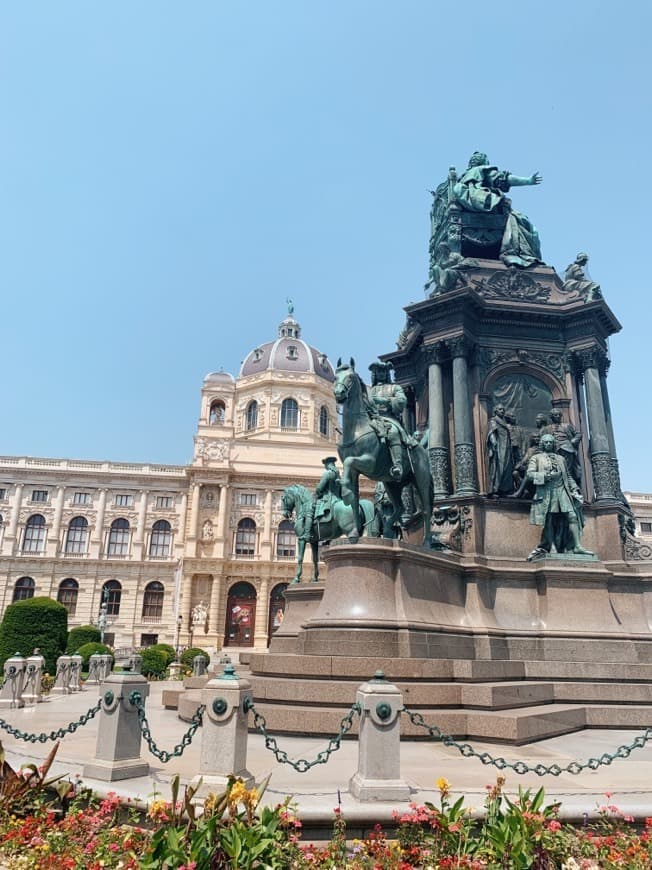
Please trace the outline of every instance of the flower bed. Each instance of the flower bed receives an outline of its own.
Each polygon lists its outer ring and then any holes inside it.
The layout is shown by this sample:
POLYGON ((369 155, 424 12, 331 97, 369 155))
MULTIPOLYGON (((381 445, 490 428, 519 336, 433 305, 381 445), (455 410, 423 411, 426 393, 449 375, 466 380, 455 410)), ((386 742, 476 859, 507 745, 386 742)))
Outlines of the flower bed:
POLYGON ((76 793, 72 783, 46 779, 56 748, 40 769, 30 765, 15 773, 1 756, 0 809, 0 868, 35 870, 94 870, 114 868, 125 870, 221 870, 330 868, 334 870, 431 870, 449 868, 538 868, 542 870, 594 870, 598 868, 652 868, 652 818, 646 820, 644 830, 637 831, 632 820, 607 801, 600 807, 598 821, 576 829, 558 820, 559 804, 545 804, 544 793, 520 789, 516 800, 505 796, 503 777, 487 789, 483 821, 474 820, 462 797, 452 801, 449 782, 439 779, 439 804, 410 805, 407 810, 396 814, 396 838, 388 839, 379 825, 365 840, 348 842, 341 808, 335 808, 332 837, 325 845, 301 844, 301 824, 289 799, 273 808, 260 806, 266 783, 248 790, 240 780, 232 779, 223 795, 209 795, 201 813, 192 802, 195 792, 190 786, 180 795, 178 777, 172 783, 172 801, 156 798, 150 805, 146 820, 139 823, 135 812, 121 804, 116 794, 97 801, 76 793))

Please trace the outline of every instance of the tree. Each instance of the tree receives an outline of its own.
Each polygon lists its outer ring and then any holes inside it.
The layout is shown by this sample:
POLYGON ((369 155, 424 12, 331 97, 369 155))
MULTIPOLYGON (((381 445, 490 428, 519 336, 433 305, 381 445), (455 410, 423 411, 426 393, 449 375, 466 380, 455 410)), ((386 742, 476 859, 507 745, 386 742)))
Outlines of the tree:
POLYGON ((68 634, 67 625, 68 614, 66 608, 61 604, 48 597, 37 597, 11 603, 6 610, 0 628, 0 667, 10 657, 18 652, 25 657, 32 655, 36 647, 45 659, 45 670, 52 675, 56 672, 56 662, 58 657, 64 653, 68 634))

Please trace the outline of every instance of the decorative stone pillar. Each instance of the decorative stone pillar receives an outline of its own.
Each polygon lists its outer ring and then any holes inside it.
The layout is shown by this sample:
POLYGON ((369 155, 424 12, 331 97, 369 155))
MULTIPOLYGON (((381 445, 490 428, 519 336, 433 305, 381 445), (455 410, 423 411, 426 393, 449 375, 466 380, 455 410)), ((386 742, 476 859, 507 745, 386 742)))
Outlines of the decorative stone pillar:
POLYGON ((81 680, 83 660, 82 656, 76 653, 70 657, 69 676, 68 686, 71 693, 77 692, 82 690, 82 684, 81 680))
POLYGON ((106 507, 107 491, 104 487, 100 492, 97 513, 95 525, 91 537, 91 545, 93 548, 91 555, 98 557, 102 556, 103 534, 104 522, 106 507))
POLYGON ((230 485, 224 484, 220 490, 216 536, 216 540, 215 557, 223 559, 227 557, 231 544, 228 527, 230 500, 230 485))
POLYGON ((194 558, 197 554, 197 530, 199 519, 199 509, 201 489, 201 483, 194 482, 192 487, 190 511, 187 524, 187 533, 186 538, 188 545, 188 555, 194 558))
POLYGON ((22 497, 24 486, 21 482, 16 487, 14 497, 14 501, 6 536, 7 548, 8 555, 11 555, 14 551, 21 506, 22 506, 22 497))
POLYGON ((469 376, 468 357, 471 347, 464 335, 448 341, 453 359, 453 395, 454 427, 455 495, 469 495, 478 493, 476 470, 473 424, 469 386, 469 376))
POLYGON ((590 455, 595 496, 596 501, 611 500, 619 495, 614 492, 610 446, 599 370, 606 358, 604 351, 595 346, 578 352, 577 356, 584 374, 588 418, 590 434, 590 455))
POLYGON ((605 356, 599 370, 602 399, 606 422, 610 453, 611 454, 610 461, 612 484, 612 490, 614 494, 619 500, 623 498, 622 491, 612 418, 607 382, 607 377, 610 361, 605 356))
POLYGON ((56 670, 55 683, 51 691, 54 694, 68 694, 70 690, 69 688, 71 661, 71 657, 67 655, 63 655, 58 657, 56 664, 56 670))
POLYGON ((134 558, 141 561, 144 557, 145 526, 147 505, 149 493, 147 490, 142 490, 139 505, 136 530, 134 544, 134 558))
POLYGON ((96 653, 89 656, 89 666, 87 678, 85 682, 85 686, 98 686, 102 677, 101 668, 101 656, 96 653))
POLYGON ((350 781, 350 792, 359 801, 410 801, 410 790, 408 784, 400 778, 400 711, 403 706, 402 695, 398 688, 385 680, 381 671, 375 677, 357 689, 356 699, 361 708, 358 744, 358 769, 350 781))
POLYGON ((56 557, 60 548, 60 539, 62 515, 64 502, 65 487, 59 485, 55 501, 53 523, 48 538, 46 549, 47 554, 52 557, 56 557))
POLYGON ((263 561, 271 560, 272 554, 272 537, 271 530, 273 493, 271 489, 266 491, 264 505, 264 521, 263 532, 261 542, 261 557, 263 561))
POLYGON ((34 705, 42 701, 41 680, 45 665, 45 660, 37 648, 33 655, 26 658, 25 667, 24 682, 21 697, 26 705, 34 705))
POLYGON ((26 659, 17 652, 5 661, 4 668, 4 682, 0 692, 0 708, 9 708, 11 709, 24 707, 24 701, 21 696, 23 691, 26 663, 26 659))
POLYGON ((254 646, 258 649, 266 650, 267 644, 269 609, 269 581, 268 577, 262 577, 256 603, 256 614, 254 632, 254 646))
POLYGON ((447 497, 450 493, 449 450, 447 443, 447 422, 445 412, 443 390, 443 372, 442 368, 444 345, 440 342, 429 349, 428 388, 429 428, 429 459, 434 488, 434 495, 435 499, 447 497))

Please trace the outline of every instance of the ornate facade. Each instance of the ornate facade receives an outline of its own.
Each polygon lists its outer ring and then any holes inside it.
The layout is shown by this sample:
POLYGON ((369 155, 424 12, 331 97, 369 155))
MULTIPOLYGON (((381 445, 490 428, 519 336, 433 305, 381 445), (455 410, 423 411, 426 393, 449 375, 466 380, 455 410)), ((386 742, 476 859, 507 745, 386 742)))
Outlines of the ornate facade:
POLYGON ((266 648, 270 635, 283 618, 282 592, 294 573, 295 539, 292 524, 281 517, 281 490, 292 481, 313 487, 321 474, 321 459, 335 450, 337 411, 332 391, 333 370, 326 356, 304 342, 297 322, 291 313, 279 326, 277 339, 258 346, 247 355, 237 378, 221 371, 207 375, 202 385, 200 413, 191 465, 181 466, 0 456, 0 609, 21 598, 47 594, 67 605, 70 626, 96 622, 103 594, 108 604, 107 640, 117 647, 142 646, 158 642, 218 649, 224 646, 266 648), (208 614, 202 625, 192 624, 192 610, 202 603, 208 614))

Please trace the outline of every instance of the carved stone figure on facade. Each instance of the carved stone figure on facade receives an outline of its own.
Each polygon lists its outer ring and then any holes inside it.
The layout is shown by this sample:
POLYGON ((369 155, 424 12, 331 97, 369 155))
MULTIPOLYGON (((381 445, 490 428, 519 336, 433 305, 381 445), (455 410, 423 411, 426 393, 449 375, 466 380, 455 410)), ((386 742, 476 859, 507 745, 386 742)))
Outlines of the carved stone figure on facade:
POLYGON ((450 242, 443 240, 438 247, 436 259, 431 268, 431 279, 426 285, 425 289, 430 291, 430 298, 437 296, 445 292, 452 291, 461 281, 463 271, 478 263, 474 259, 464 257, 458 253, 451 250, 450 242))
POLYGON ((541 452, 534 454, 529 461, 526 477, 536 487, 530 514, 530 523, 543 527, 539 546, 529 554, 528 560, 540 558, 550 553, 554 549, 558 554, 571 553, 590 556, 595 555, 581 546, 581 538, 583 525, 582 506, 583 498, 574 480, 568 471, 563 457, 555 453, 555 440, 553 435, 546 433, 541 437, 540 444, 541 452))
POLYGON ((211 520, 208 519, 203 522, 202 529, 201 539, 204 541, 211 541, 213 538, 213 525, 211 520))
POLYGON ((510 427, 505 418, 505 409, 502 404, 498 404, 489 423, 486 441, 486 446, 488 462, 488 471, 487 494, 491 497, 510 495, 514 489, 513 473, 514 465, 510 427))
POLYGON ((592 281, 588 275, 586 267, 589 259, 588 254, 581 252, 577 256, 574 262, 569 265, 565 271, 564 277, 563 288, 564 292, 576 294, 583 299, 588 302, 602 297, 600 285, 592 281))
POLYGON ((506 221, 500 248, 500 259, 507 265, 528 267, 542 262, 539 238, 536 229, 526 216, 513 209, 510 200, 504 195, 513 187, 520 186, 539 185, 543 178, 536 172, 526 177, 517 176, 490 164, 487 155, 481 152, 474 152, 469 161, 468 168, 453 187, 453 194, 456 202, 463 210, 506 215, 506 221))
POLYGON ((582 440, 582 434, 569 422, 563 423, 563 411, 558 408, 553 408, 550 413, 551 424, 544 430, 555 437, 556 452, 564 457, 567 469, 577 484, 581 486, 582 476, 582 470, 580 458, 579 447, 582 440))
POLYGON ((192 625, 194 630, 199 629, 197 628, 205 629, 206 627, 208 616, 208 612, 203 600, 191 610, 191 615, 192 625))
POLYGON ((392 464, 389 475, 398 482, 403 477, 402 452, 403 445, 409 448, 416 446, 416 442, 404 429, 401 418, 407 403, 407 398, 402 387, 391 380, 392 363, 374 362, 369 366, 372 376, 369 396, 371 403, 371 424, 381 440, 386 442, 389 448, 392 464))

